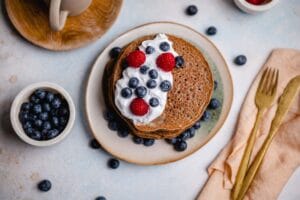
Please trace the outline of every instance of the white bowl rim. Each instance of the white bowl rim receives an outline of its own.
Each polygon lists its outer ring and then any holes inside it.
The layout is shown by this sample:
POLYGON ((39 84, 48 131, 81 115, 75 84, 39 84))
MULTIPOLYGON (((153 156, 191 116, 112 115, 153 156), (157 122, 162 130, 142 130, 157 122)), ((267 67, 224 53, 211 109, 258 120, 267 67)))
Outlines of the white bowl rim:
POLYGON ((73 127, 75 120, 76 111, 75 110, 75 106, 71 97, 67 91, 65 89, 58 85, 54 83, 48 82, 37 82, 39 83, 34 83, 29 85, 20 91, 15 98, 12 104, 10 112, 10 120, 13 128, 15 132, 19 137, 21 139, 25 142, 31 145, 36 146, 43 147, 52 145, 57 143, 63 140, 71 131, 73 127), (20 105, 25 101, 21 100, 27 95, 31 95, 32 91, 41 88, 45 88, 45 89, 49 88, 56 91, 64 97, 68 103, 70 115, 69 118, 67 125, 63 131, 56 137, 52 139, 40 141, 32 139, 26 135, 25 131, 24 131, 20 121, 19 120, 20 105))
POLYGON ((239 3, 240 5, 238 6, 243 6, 243 7, 252 11, 255 11, 260 12, 265 11, 271 8, 276 5, 279 1, 280 0, 271 0, 271 1, 261 5, 255 5, 250 3, 245 0, 233 0, 236 2, 234 3, 239 3))

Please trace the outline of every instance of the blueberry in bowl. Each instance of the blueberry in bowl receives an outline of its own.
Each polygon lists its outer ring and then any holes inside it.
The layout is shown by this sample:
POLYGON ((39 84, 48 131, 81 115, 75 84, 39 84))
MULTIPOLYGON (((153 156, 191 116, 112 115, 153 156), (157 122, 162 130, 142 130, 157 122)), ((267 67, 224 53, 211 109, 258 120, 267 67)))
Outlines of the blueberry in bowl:
POLYGON ((36 146, 48 146, 56 143, 64 139, 72 129, 75 119, 75 106, 69 94, 60 86, 52 83, 44 82, 40 83, 37 83, 30 85, 21 91, 15 98, 11 107, 10 116, 13 129, 20 138, 27 143, 36 146))

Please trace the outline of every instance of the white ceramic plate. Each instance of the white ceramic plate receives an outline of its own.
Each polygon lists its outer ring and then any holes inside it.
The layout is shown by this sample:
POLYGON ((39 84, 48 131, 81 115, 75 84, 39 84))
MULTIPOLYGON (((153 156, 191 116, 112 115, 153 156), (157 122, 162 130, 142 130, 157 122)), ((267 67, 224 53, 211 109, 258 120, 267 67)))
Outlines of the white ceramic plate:
POLYGON ((90 73, 87 84, 85 102, 86 110, 86 114, 89 126, 94 136, 99 142, 103 148, 117 158, 133 163, 144 165, 150 165, 163 164, 176 161, 185 157, 198 150, 212 138, 222 126, 227 116, 231 106, 233 94, 232 80, 224 58, 214 44, 205 37, 196 31, 186 26, 170 22, 157 22, 140 26, 129 31, 123 34, 109 44, 98 57, 90 73), (214 95, 222 102, 222 107, 217 111, 213 111, 211 121, 203 123, 201 128, 197 132, 194 138, 188 140, 188 148, 183 152, 178 152, 174 150, 172 146, 168 144, 163 140, 157 140, 154 145, 150 147, 134 144, 131 136, 126 138, 120 138, 116 132, 110 130, 107 125, 107 121, 103 117, 106 107, 104 101, 102 90, 102 77, 105 66, 109 60, 109 52, 113 47, 118 46, 122 47, 139 37, 157 33, 162 33, 171 34, 182 38, 193 44, 201 50, 209 63, 215 78, 219 83, 214 95))

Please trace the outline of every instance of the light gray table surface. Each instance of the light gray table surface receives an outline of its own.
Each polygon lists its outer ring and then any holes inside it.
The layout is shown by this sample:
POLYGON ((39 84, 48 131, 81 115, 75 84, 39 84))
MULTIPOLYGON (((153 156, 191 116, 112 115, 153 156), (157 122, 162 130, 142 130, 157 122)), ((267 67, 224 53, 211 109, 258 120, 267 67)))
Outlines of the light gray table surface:
MULTIPOLYGON (((247 91, 253 79, 273 48, 282 47, 300 49, 300 0, 281 1, 278 6, 266 13, 255 16, 241 13, 230 0, 125 0, 117 21, 103 37, 90 45, 83 48, 67 52, 54 52, 42 49, 32 45, 21 37, 11 26, 3 12, 3 4, 1 0, 0 27, 0 176, 0 200, 27 199, 55 199, 59 200, 80 199, 93 199, 100 194, 110 200, 129 199, 176 199, 185 200, 194 199, 205 183, 208 177, 206 169, 232 136, 240 108, 247 91), (233 79, 235 91, 233 105, 224 126, 212 140, 200 150, 183 160, 168 165, 144 167, 122 162, 117 170, 108 169, 106 163, 110 155, 100 150, 93 150, 88 145, 91 135, 86 126, 83 103, 85 82, 92 64, 103 49, 108 43, 120 34, 136 26, 152 21, 173 21, 188 25, 202 33, 208 26, 213 25, 218 28, 218 34, 210 38, 223 54, 228 64, 233 79), (77 118, 72 133, 63 141, 57 145, 46 148, 36 148, 28 145, 19 140, 9 126, 9 113, 10 105, 15 95, 24 87, 31 83, 41 81, 50 81, 59 84, 69 91, 76 105, 77 118), (45 177, 52 181, 53 189, 47 193, 41 193, 36 188, 36 183, 45 177), (242 67, 235 66, 232 61, 237 54, 245 54, 248 58, 247 64, 242 67), (196 4, 199 9, 198 15, 192 17, 186 16, 183 11, 190 4, 196 4)), ((286 200, 293 200, 300 199, 300 170, 298 169, 292 176, 280 195, 279 199, 286 200)))

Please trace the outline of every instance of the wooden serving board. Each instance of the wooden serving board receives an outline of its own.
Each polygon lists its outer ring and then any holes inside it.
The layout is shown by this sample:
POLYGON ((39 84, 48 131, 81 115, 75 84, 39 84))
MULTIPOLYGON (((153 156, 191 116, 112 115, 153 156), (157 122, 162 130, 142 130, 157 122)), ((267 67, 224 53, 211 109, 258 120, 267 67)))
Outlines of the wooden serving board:
POLYGON ((63 30, 59 32, 55 32, 50 29, 48 13, 49 13, 47 5, 41 0, 5 0, 5 6, 9 17, 12 23, 22 36, 34 44, 47 49, 57 51, 69 50, 81 47, 101 37, 111 26, 117 17, 119 13, 122 4, 122 0, 94 0, 88 9, 79 16, 69 17, 63 30))

